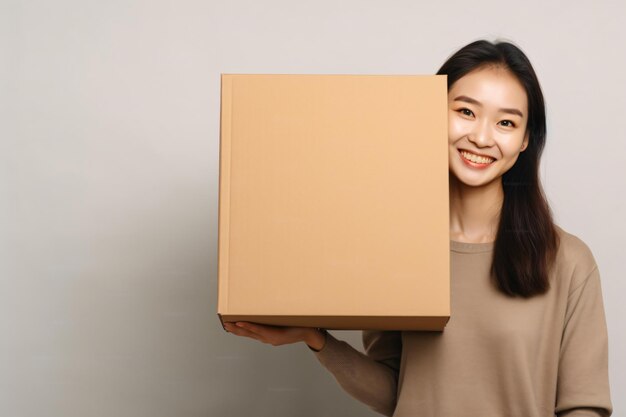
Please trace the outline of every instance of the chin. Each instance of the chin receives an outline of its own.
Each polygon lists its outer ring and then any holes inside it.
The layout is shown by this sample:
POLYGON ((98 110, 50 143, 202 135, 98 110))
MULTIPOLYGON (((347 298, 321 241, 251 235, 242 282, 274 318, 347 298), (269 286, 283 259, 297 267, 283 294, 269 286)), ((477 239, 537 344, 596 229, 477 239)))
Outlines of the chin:
POLYGON ((491 176, 487 177, 483 176, 479 178, 466 175, 458 175, 451 171, 450 172, 450 177, 454 177, 458 183, 470 187, 479 187, 487 185, 491 183, 497 179, 491 177, 491 176))

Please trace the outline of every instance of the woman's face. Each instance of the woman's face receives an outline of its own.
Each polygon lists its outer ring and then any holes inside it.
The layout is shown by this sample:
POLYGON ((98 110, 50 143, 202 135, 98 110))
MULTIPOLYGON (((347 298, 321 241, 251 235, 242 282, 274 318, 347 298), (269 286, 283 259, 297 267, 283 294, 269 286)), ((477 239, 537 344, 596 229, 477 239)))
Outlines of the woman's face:
POLYGON ((527 98, 524 88, 510 72, 501 68, 488 67, 470 72, 455 82, 448 93, 449 121, 449 165, 451 173, 463 183, 470 186, 480 186, 488 184, 496 180, 501 182, 501 176, 514 165, 520 152, 527 147, 528 137, 525 133, 528 115, 527 98))

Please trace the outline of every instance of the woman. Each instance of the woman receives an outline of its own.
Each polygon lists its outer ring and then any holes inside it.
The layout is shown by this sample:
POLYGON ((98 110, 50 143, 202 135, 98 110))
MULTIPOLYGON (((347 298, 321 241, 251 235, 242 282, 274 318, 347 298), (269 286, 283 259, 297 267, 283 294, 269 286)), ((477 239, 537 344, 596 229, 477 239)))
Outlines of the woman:
POLYGON ((448 74, 449 132, 451 284, 451 319, 443 332, 363 331, 365 355, 321 329, 265 326, 251 323, 226 323, 227 331, 275 345, 304 341, 349 394, 382 414, 390 416, 478 416, 483 417, 522 416, 609 416, 612 412, 608 376, 608 341, 599 272, 591 251, 583 241, 554 224, 539 178, 539 164, 546 137, 545 109, 541 89, 532 66, 522 51, 511 43, 480 40, 467 45, 450 57, 436 74, 448 74))

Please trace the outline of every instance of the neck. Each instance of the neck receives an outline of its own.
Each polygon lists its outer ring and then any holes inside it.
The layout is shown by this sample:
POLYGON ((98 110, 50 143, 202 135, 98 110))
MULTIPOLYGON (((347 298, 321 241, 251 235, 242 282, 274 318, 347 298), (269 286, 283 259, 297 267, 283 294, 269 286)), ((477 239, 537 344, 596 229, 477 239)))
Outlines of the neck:
POLYGON ((491 242, 495 241, 499 218, 504 196, 501 177, 497 180, 483 186, 473 187, 462 183, 450 172, 450 239, 463 242, 478 243, 491 242))

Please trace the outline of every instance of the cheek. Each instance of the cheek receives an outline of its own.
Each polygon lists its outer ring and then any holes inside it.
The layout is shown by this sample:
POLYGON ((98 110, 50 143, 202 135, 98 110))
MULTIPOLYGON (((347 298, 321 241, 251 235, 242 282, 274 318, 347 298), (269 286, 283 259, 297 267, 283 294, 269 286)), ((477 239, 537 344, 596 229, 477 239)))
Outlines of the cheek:
POLYGON ((523 141, 523 135, 519 135, 519 137, 513 137, 505 138, 499 141, 500 143, 499 148, 500 146, 501 151, 505 157, 512 158, 518 156, 521 150, 522 145, 523 141))
POLYGON ((448 133, 450 142, 454 142, 463 136, 467 134, 468 130, 467 124, 463 121, 456 117, 449 117, 448 126, 448 133))

